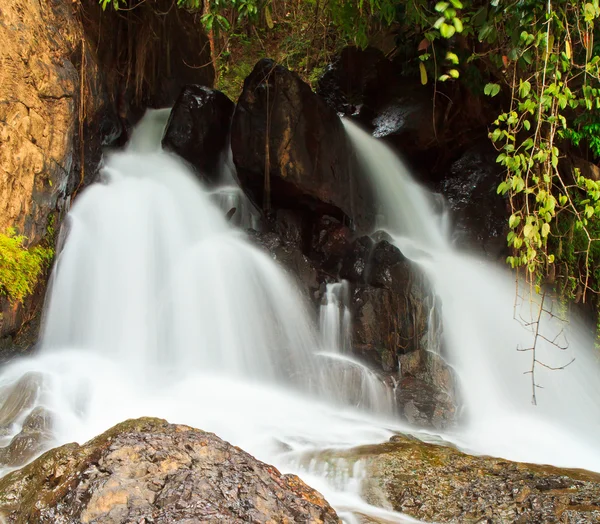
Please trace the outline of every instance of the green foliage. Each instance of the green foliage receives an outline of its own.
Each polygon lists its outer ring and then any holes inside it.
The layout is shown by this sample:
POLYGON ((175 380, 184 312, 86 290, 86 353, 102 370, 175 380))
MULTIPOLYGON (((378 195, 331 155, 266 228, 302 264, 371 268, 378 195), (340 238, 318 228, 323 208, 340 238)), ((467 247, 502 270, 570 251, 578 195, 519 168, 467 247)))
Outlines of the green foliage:
MULTIPOLYGON (((53 248, 38 246, 27 249, 23 245, 26 240, 24 236, 17 235, 13 228, 8 228, 5 234, 0 234, 0 294, 4 295, 12 302, 19 302, 32 293, 39 278, 44 269, 49 265, 54 255, 53 248)), ((49 223, 49 231, 53 231, 52 223, 49 223)))

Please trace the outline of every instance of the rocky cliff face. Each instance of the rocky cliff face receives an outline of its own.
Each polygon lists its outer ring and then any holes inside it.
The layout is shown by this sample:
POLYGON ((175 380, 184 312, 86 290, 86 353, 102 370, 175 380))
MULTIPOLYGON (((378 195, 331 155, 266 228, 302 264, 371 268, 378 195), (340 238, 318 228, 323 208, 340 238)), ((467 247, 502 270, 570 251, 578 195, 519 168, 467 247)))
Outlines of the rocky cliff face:
POLYGON ((9 523, 120 523, 127 522, 165 524, 174 522, 281 523, 304 522, 331 524, 340 522, 335 512, 318 492, 310 488, 294 475, 283 475, 277 470, 211 434, 187 426, 173 425, 158 419, 138 419, 122 423, 84 445, 70 444, 51 450, 26 467, 0 479, 0 513, 9 523))

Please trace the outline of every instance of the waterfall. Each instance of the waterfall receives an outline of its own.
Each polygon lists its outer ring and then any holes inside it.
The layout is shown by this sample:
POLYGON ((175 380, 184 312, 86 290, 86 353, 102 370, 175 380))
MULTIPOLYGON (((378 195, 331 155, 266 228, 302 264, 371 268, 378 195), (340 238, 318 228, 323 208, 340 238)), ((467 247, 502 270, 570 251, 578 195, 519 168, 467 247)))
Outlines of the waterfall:
MULTIPOLYGON (((559 368, 576 359, 564 369, 552 370, 539 364, 535 367, 536 405, 532 405, 532 352, 517 350, 531 347, 533 339, 531 321, 537 318, 541 297, 521 282, 519 297, 516 296, 515 276, 505 268, 453 248, 443 219, 434 212, 433 195, 416 183, 403 163, 387 145, 372 137, 350 121, 344 120, 345 128, 379 203, 380 227, 390 233, 397 247, 424 271, 441 303, 446 358, 457 373, 466 418, 458 431, 446 437, 470 452, 489 454, 515 460, 600 470, 600 453, 596 442, 600 427, 600 371, 590 331, 573 315, 566 324, 546 313, 542 314, 541 331, 550 341, 558 337, 565 350, 538 338, 535 358, 547 366, 559 368)), ((556 305, 547 297, 545 309, 557 311, 556 305)))
MULTIPOLYGON (((149 111, 135 130, 126 150, 108 155, 101 173, 101 180, 84 190, 70 211, 63 228, 64 239, 53 270, 37 354, 11 363, 0 372, 0 422, 3 414, 2 395, 31 384, 31 396, 20 402, 25 408, 3 433, 2 445, 19 432, 28 413, 41 406, 53 415, 54 446, 73 441, 83 442, 123 420, 140 416, 155 416, 211 431, 278 468, 315 479, 331 502, 340 500, 347 522, 355 522, 354 508, 364 515, 386 514, 389 522, 406 522, 404 516, 374 508, 361 500, 358 491, 332 485, 317 467, 313 474, 298 466, 298 458, 308 451, 386 441, 399 426, 387 417, 392 410, 389 388, 363 364, 349 356, 341 338, 322 339, 314 313, 292 279, 265 251, 255 246, 226 217, 231 205, 243 210, 240 222, 252 226, 253 208, 236 186, 230 156, 223 160, 222 187, 205 189, 183 161, 159 147, 169 111, 149 111)), ((338 305, 337 327, 349 333, 349 319, 338 305)))
POLYGON ((351 351, 351 324, 350 301, 350 290, 348 281, 342 280, 341 282, 327 283, 323 303, 320 309, 320 331, 322 335, 322 344, 325 349, 332 352, 336 352, 347 353, 351 351))
POLYGON ((344 400, 354 405, 375 413, 392 415, 395 407, 392 388, 388 385, 372 370, 351 355, 352 347, 352 327, 350 307, 350 286, 347 281, 343 280, 339 282, 327 283, 319 315, 322 351, 317 354, 327 362, 326 369, 335 375, 334 383, 336 383, 338 402, 344 400))

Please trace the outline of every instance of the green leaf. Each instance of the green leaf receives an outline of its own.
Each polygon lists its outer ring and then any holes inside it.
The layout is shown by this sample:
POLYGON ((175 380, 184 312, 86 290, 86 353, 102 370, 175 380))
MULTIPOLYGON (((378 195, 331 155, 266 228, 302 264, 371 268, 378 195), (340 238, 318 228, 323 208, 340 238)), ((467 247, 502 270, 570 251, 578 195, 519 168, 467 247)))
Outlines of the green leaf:
POLYGON ((550 224, 546 222, 542 226, 541 232, 541 236, 544 238, 547 237, 550 231, 550 224))
POLYGON ((448 8, 450 4, 448 2, 442 1, 443 2, 438 2, 435 7, 435 11, 440 13, 444 11, 448 8))
POLYGON ((452 19, 452 21, 453 23, 457 33, 462 33, 464 29, 464 27, 462 21, 458 18, 456 17, 452 19))
POLYGON ((500 91, 500 89, 501 89, 499 84, 491 83, 489 83, 485 85, 484 90, 484 94, 488 96, 493 97, 497 95, 500 91))
POLYGON ((426 68, 424 63, 420 61, 419 66, 421 83, 422 85, 426 85, 428 80, 426 68))
POLYGON ((459 60, 457 55, 454 53, 449 51, 446 55, 446 59, 450 61, 453 64, 457 65, 459 64, 459 60))
POLYGON ((526 98, 529 94, 531 90, 531 85, 529 81, 521 81, 519 88, 519 94, 521 98, 526 98))
POLYGON ((448 39, 452 37, 455 34, 456 30, 454 26, 444 23, 442 23, 440 27, 440 33, 442 37, 448 39))

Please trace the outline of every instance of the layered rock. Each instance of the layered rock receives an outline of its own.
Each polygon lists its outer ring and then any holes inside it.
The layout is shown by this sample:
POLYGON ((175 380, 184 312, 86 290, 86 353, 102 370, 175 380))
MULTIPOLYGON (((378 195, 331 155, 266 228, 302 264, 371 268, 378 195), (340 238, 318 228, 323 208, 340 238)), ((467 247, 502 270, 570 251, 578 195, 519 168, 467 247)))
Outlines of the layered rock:
POLYGON ((233 117, 231 139, 233 157, 242 187, 259 207, 266 209, 276 208, 305 210, 317 216, 327 214, 342 220, 351 219, 357 227, 369 229, 368 190, 356 175, 350 159, 351 155, 342 123, 334 111, 295 74, 267 59, 259 61, 246 81, 233 117))
POLYGON ((162 143, 164 148, 175 152, 195 167, 199 176, 204 182, 219 182, 219 166, 228 141, 231 119, 235 106, 227 96, 219 91, 202 86, 190 85, 184 88, 178 98, 172 110, 162 143))
POLYGON ((309 522, 331 524, 340 522, 335 512, 319 493, 310 488, 294 475, 283 475, 273 467, 265 464, 214 435, 187 426, 173 425, 158 419, 138 419, 122 423, 84 445, 70 444, 51 450, 21 470, 12 473, 0 480, 0 510, 6 522, 23 523, 53 522, 72 523, 93 523, 152 522, 158 524, 176 522, 309 522))

